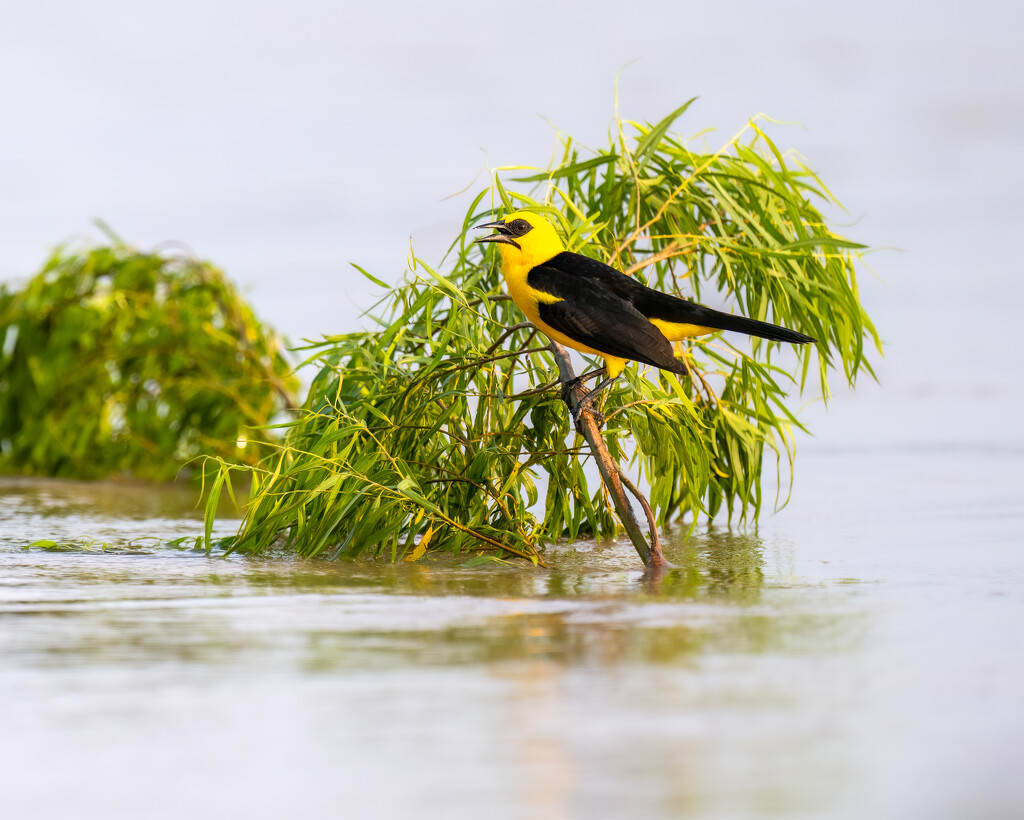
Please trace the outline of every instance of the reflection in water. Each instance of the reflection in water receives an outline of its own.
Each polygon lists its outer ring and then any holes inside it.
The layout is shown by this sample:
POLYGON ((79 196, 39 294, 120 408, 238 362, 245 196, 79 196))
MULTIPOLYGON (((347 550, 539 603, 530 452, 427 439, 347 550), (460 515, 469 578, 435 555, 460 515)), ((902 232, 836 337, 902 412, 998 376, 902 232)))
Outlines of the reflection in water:
POLYGON ((666 553, 675 566, 655 576, 643 573, 634 554, 622 544, 585 542, 548 548, 548 571, 517 564, 465 568, 446 556, 409 564, 213 558, 188 549, 166 550, 153 543, 118 554, 21 549, 26 540, 92 524, 120 529, 112 544, 139 544, 136 524, 195 532, 191 497, 179 489, 21 481, 0 483, 0 492, 8 502, 0 516, 0 547, 7 542, 5 579, 0 583, 0 619, 17 624, 0 643, 0 652, 7 660, 44 668, 108 665, 261 663, 311 674, 386 667, 446 666, 544 660, 567 666, 686 662, 686 657, 714 651, 763 651, 785 647, 793 634, 832 629, 832 620, 764 610, 765 562, 763 545, 757 535, 710 530, 686 539, 681 532, 667 538, 666 553), (45 531, 27 532, 24 520, 42 522, 45 531), (120 497, 137 521, 121 520, 120 497))
MULTIPOLYGON (((15 816, 88 816, 83 799, 105 818, 234 815, 334 816, 339 798, 349 814, 379 817, 520 817, 839 816, 854 785, 906 764, 889 749, 908 749, 935 771, 943 744, 900 741, 890 727, 919 713, 928 726, 957 714, 943 688, 956 678, 946 652, 961 623, 885 639, 883 611, 897 604, 876 585, 849 583, 849 567, 810 581, 786 538, 715 530, 667 539, 666 555, 675 566, 656 577, 643 573, 628 542, 551 546, 546 570, 514 564, 465 568, 448 558, 401 564, 244 559, 155 546, 120 553, 21 549, 40 537, 71 540, 83 534, 123 546, 143 536, 184 537, 201 527, 188 498, 174 490, 132 488, 124 503, 136 518, 120 518, 117 488, 26 483, 0 485, 0 769, 18 774, 3 800, 15 816), (166 773, 186 770, 194 787, 154 806, 153 794, 167 794, 166 773), (116 803, 98 773, 117 772, 116 803), (908 668, 907 648, 935 646, 908 668), (267 767, 268 777, 253 778, 253 760, 267 767), (62 789, 51 788, 52 771, 61 771, 62 789), (226 794, 223 783, 246 783, 226 794)), ((918 612, 942 613, 927 600, 918 612)), ((964 662, 964 675, 985 666, 964 662)), ((861 801, 861 816, 879 816, 861 801)))
POLYGON ((758 599, 758 593, 764 582, 763 544, 756 534, 723 532, 713 527, 688 539, 681 533, 668 542, 666 553, 672 563, 678 568, 659 575, 650 585, 650 591, 677 597, 695 597, 699 595, 724 596, 735 602, 755 603, 758 599))
POLYGON ((107 481, 89 482, 72 480, 0 477, 0 524, 17 516, 31 515, 39 518, 64 517, 81 515, 98 518, 127 519, 173 518, 190 517, 202 518, 202 511, 197 502, 197 489, 187 484, 175 484, 156 487, 148 484, 125 481, 107 481))
MULTIPOLYGON (((704 748, 718 732, 751 736, 726 727, 747 712, 792 712, 798 697, 763 672, 749 679, 743 670, 755 655, 809 655, 800 647, 841 654, 860 640, 859 617, 773 603, 761 542, 756 536, 716 532, 670 541, 667 552, 676 566, 655 578, 644 575, 629 544, 583 543, 549 549, 549 571, 515 564, 465 568, 445 558, 411 564, 339 563, 209 557, 200 552, 154 548, 117 554, 20 549, 36 524, 61 537, 99 526, 114 545, 136 539, 142 526, 175 533, 199 526, 195 519, 148 517, 183 513, 176 496, 157 502, 135 495, 136 522, 121 520, 48 486, 20 495, 9 488, 0 527, 0 721, 10 728, 0 746, 0 759, 44 754, 68 775, 68 793, 91 793, 87 767, 72 764, 96 757, 96 738, 119 752, 114 765, 145 806, 154 787, 134 757, 154 737, 180 756, 238 778, 248 778, 251 758, 274 759, 284 784, 310 777, 310 748, 315 750, 317 782, 338 783, 352 810, 365 816, 466 816, 466 810, 493 818, 667 816, 716 802, 715 782, 735 794, 734 771, 745 750, 719 765, 704 760, 704 748), (438 791, 434 781, 452 764, 461 771, 459 786, 438 791), (312 737, 296 738, 296 725, 311 727, 312 737), (403 772, 396 791, 390 771, 403 772), (405 795, 392 804, 380 795, 405 795)), ((749 776, 743 790, 756 802, 769 785, 749 776)), ((56 814, 76 811, 55 792, 48 799, 56 814)), ((795 784, 783 807, 807 800, 806 790, 795 784)), ((291 808, 316 813, 288 788, 291 808)), ((283 797, 270 792, 248 806, 283 797)), ((300 794, 319 793, 311 783, 300 794)))
POLYGON ((211 558, 190 551, 139 555, 55 554, 43 551, 8 553, 6 578, 0 586, 0 619, 20 622, 0 645, 13 659, 35 654, 34 661, 48 667, 81 664, 143 664, 168 660, 220 664, 239 656, 286 662, 308 671, 397 666, 480 664, 543 658, 565 664, 672 663, 715 648, 754 652, 785 646, 788 634, 831 628, 827 620, 759 609, 763 577, 759 541, 747 536, 712 535, 672 556, 681 563, 655 580, 630 567, 620 546, 593 547, 585 553, 553 550, 550 572, 519 566, 460 567, 431 564, 334 563, 211 558))
POLYGON ((191 494, 178 489, 65 482, 9 481, 0 484, 6 502, 0 515, 0 545, 7 543, 5 579, 0 585, 0 618, 19 622, 2 644, 6 657, 47 667, 81 664, 143 664, 162 661, 221 664, 242 657, 278 658, 310 672, 389 666, 483 664, 542 658, 563 664, 673 663, 717 645, 750 649, 773 644, 765 635, 765 619, 757 610, 765 583, 763 545, 755 535, 716 531, 669 539, 665 550, 675 566, 656 577, 643 574, 632 552, 615 543, 584 543, 549 548, 549 571, 516 564, 463 568, 446 556, 413 564, 307 562, 210 557, 187 550, 166 550, 153 543, 121 555, 20 549, 28 540, 96 526, 120 529, 112 544, 139 543, 137 525, 195 532, 191 494), (694 605, 699 602, 728 606, 725 611, 694 605), (44 529, 29 531, 25 521, 44 529))

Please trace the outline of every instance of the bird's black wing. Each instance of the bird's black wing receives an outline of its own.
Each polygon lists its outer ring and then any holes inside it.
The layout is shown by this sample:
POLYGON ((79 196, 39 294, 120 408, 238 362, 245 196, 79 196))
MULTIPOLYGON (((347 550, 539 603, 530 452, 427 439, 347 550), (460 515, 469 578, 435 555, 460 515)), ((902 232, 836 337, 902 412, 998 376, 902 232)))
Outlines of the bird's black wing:
POLYGON ((610 356, 642 362, 679 373, 686 367, 674 358, 672 345, 659 329, 653 325, 629 302, 592 279, 581 278, 545 264, 531 269, 527 281, 530 288, 557 297, 562 301, 549 304, 541 302, 538 307, 540 319, 552 328, 588 347, 610 356))
POLYGON ((549 259, 544 265, 593 283, 625 300, 643 312, 641 304, 651 294, 662 295, 635 279, 602 262, 573 252, 564 251, 549 259))
POLYGON ((700 326, 712 329, 734 331, 775 341, 801 344, 816 341, 811 337, 774 324, 716 310, 676 296, 655 290, 601 262, 572 252, 562 252, 544 264, 583 281, 588 281, 614 294, 627 302, 648 319, 657 319, 667 322, 700 326))

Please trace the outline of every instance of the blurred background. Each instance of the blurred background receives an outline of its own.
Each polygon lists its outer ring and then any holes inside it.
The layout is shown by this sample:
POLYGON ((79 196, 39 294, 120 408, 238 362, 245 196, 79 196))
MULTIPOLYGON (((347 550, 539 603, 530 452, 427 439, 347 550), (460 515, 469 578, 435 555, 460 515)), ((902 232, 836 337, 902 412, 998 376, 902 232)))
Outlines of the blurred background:
MULTIPOLYGON (((17 282, 36 271, 54 244, 90 233, 97 217, 138 247, 181 241, 243 285, 260 316, 296 341, 351 329, 374 297, 349 261, 396 282, 410 250, 435 263, 457 234, 471 193, 488 184, 486 166, 547 164, 560 129, 595 147, 606 143, 617 85, 622 117, 655 122, 693 95, 700 98, 674 129, 719 145, 763 112, 780 147, 798 150, 848 210, 833 213, 849 238, 874 246, 860 277, 864 300, 887 346, 879 381, 803 410, 815 437, 799 443, 793 504, 762 524, 755 544, 761 588, 673 608, 652 611, 602 601, 640 595, 630 551, 586 558, 577 580, 536 594, 537 579, 495 588, 496 601, 466 604, 483 577, 400 578, 398 610, 369 597, 328 598, 320 574, 287 591, 313 610, 270 607, 274 584, 252 565, 118 564, 121 580, 95 573, 94 559, 8 555, 12 600, 44 612, 57 576, 75 603, 107 595, 102 584, 125 581, 85 626, 57 615, 0 640, 1 775, 21 816, 68 816, 82 793, 99 816, 167 816, 244 807, 254 817, 285 807, 333 817, 335 778, 346 807, 378 807, 380 816, 460 816, 540 817, 599 816, 1020 817, 1024 569, 1018 544, 1024 515, 1020 226, 1024 220, 1024 4, 981 0, 970 4, 756 2, 426 3, 49 1, 7 6, 0 24, 0 281, 17 282), (164 589, 192 597, 168 611, 136 603, 164 589), (213 588, 247 602, 213 611, 202 602, 213 588), (150 805, 185 770, 191 787, 150 805), (380 621, 382 631, 346 640, 347 631, 380 621), (598 600, 560 608, 568 589, 598 600), (72 792, 52 791, 45 758, 72 792), (122 771, 116 794, 94 775, 122 771), (251 782, 253 756, 275 773, 251 782)), ((89 516, 55 524, 25 490, 0 514, 12 543, 40 527, 80 534, 89 516)), ((696 541, 703 555, 736 556, 736 542, 696 541)))
MULTIPOLYGON (((1021 440, 1020 430, 1004 430, 999 413, 1020 398, 1021 355, 1015 314, 1021 263, 1013 242, 1022 213, 1024 98, 1021 51, 1024 13, 1018 3, 983 2, 923 11, 914 2, 716 4, 665 2, 558 4, 527 1, 501 7, 458 3, 195 2, 164 4, 100 1, 87 5, 45 1, 9 8, 0 35, 0 279, 11 281, 35 271, 53 244, 92 230, 98 217, 139 247, 181 241, 244 285, 260 315, 295 341, 350 329, 373 297, 347 262, 356 262, 387 281, 399 279, 411 244, 420 257, 436 262, 457 233, 468 199, 450 195, 487 184, 486 165, 545 165, 556 145, 556 127, 595 147, 607 142, 617 78, 623 117, 654 122, 693 95, 701 99, 676 126, 684 136, 715 127, 707 142, 717 146, 759 112, 785 123, 770 130, 779 145, 800 151, 848 210, 835 216, 851 237, 879 248, 862 279, 865 298, 888 345, 881 375, 891 409, 871 417, 873 438, 1021 440)), ((833 424, 823 416, 813 422, 820 434, 852 430, 846 417, 833 424)))

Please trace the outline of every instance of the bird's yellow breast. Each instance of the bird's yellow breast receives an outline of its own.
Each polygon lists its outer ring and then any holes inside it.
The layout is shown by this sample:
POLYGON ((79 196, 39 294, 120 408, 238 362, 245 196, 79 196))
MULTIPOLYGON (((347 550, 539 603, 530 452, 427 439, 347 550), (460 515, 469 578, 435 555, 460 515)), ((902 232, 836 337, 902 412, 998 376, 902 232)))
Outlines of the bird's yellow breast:
POLYGON ((505 221, 509 223, 517 219, 525 219, 532 227, 530 231, 516 239, 518 247, 509 243, 499 244, 502 273, 506 282, 508 293, 530 321, 554 341, 584 353, 604 358, 607 375, 615 377, 623 370, 627 360, 612 356, 581 343, 547 324, 539 315, 539 305, 544 304, 554 304, 565 300, 561 298, 530 286, 528 280, 529 273, 533 268, 543 264, 565 250, 564 245, 551 223, 542 217, 521 210, 506 217, 505 221))

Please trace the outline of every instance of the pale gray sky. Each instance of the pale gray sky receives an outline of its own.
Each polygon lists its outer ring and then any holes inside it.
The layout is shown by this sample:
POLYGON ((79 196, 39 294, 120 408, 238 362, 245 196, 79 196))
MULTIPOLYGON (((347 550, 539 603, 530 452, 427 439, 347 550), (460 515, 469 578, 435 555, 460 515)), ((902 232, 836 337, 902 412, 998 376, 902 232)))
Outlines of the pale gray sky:
POLYGON ((182 240, 245 286, 261 315, 295 339, 349 329, 370 298, 346 262, 356 261, 386 280, 401 275, 411 236, 420 255, 433 260, 455 235, 467 198, 443 201, 491 165, 547 162, 556 141, 549 121, 593 146, 606 141, 618 72, 624 116, 655 121, 692 95, 701 98, 678 126, 686 135, 713 126, 724 141, 756 112, 803 124, 772 131, 780 145, 800 149, 848 208, 851 237, 902 251, 876 253, 870 261, 885 285, 865 276, 864 291, 891 349, 882 370, 890 397, 985 395, 1006 408, 1022 394, 1002 374, 1022 372, 1014 305, 1020 302, 1020 256, 1012 250, 1022 219, 1024 105, 1021 4, 1006 2, 923 7, 917 2, 799 3, 588 3, 584 8, 548 2, 472 3, 184 2, 161 4, 98 0, 10 5, 0 30, 0 279, 10 281, 33 273, 51 246, 102 218, 136 245, 182 240))

